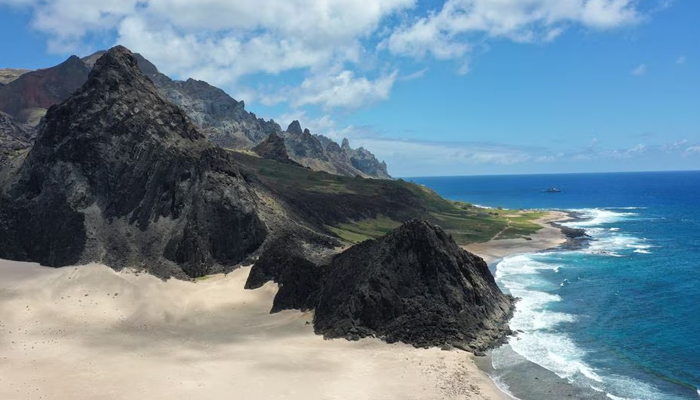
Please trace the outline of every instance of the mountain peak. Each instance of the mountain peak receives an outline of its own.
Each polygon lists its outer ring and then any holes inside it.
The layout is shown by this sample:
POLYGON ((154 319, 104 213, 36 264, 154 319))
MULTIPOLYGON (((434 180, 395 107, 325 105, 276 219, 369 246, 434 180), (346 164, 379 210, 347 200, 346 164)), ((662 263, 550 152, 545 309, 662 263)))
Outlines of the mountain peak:
POLYGON ((303 130, 302 129, 299 120, 295 120, 288 126, 287 131, 288 133, 293 134, 299 135, 303 134, 303 130))

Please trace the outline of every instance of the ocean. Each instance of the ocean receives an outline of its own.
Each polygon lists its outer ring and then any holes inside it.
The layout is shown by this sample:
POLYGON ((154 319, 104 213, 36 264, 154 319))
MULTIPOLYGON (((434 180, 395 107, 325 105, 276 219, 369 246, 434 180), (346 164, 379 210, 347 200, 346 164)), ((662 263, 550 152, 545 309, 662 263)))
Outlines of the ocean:
POLYGON ((491 207, 568 210, 581 216, 565 225, 585 229, 592 241, 579 250, 556 249, 537 253, 509 256, 493 266, 497 282, 503 290, 520 298, 510 327, 519 333, 506 345, 492 352, 488 371, 499 386, 521 400, 538 400, 572 398, 599 399, 700 399, 700 371, 700 176, 699 172, 680 172, 536 175, 413 178, 407 179, 428 186, 446 198, 491 207), (560 188, 562 193, 544 193, 548 187, 560 188))

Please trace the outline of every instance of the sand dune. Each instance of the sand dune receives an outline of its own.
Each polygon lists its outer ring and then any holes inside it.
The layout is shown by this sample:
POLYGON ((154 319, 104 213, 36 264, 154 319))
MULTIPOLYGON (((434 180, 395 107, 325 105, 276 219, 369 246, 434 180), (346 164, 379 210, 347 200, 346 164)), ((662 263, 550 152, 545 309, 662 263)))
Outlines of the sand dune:
POLYGON ((250 268, 242 268, 226 276, 216 276, 196 282, 162 281, 149 275, 115 271, 99 265, 50 269, 33 264, 0 261, 0 400, 28 399, 285 399, 499 399, 504 397, 486 376, 475 367, 467 353, 435 349, 423 350, 400 344, 389 345, 373 338, 351 343, 344 340, 327 341, 313 334, 310 313, 287 311, 272 315, 268 313, 277 289, 272 283, 254 291, 242 290, 250 268))

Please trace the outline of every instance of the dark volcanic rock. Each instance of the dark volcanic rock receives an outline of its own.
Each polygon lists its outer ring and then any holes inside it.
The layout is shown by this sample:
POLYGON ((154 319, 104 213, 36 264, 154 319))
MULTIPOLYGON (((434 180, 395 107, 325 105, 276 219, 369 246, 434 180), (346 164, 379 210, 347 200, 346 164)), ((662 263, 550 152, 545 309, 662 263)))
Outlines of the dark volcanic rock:
POLYGON ((32 135, 31 133, 31 129, 16 122, 6 114, 0 112, 0 165, 4 164, 5 161, 15 155, 19 152, 30 147, 31 145, 30 139, 32 135))
POLYGON ((283 163, 301 167, 301 165, 290 159, 283 139, 275 133, 271 133, 266 140, 255 147, 252 150, 263 158, 270 159, 283 163))
POLYGON ((208 143, 179 108, 164 99, 150 81, 139 70, 132 54, 124 47, 115 47, 98 59, 85 85, 62 104, 50 108, 34 145, 11 185, 6 187, 0 200, 0 258, 34 261, 50 266, 61 266, 93 261, 102 262, 116 268, 131 266, 143 267, 160 276, 194 277, 229 269, 259 247, 266 236, 266 228, 257 215, 256 197, 227 152, 208 143))
POLYGON ((279 283, 279 290, 275 297, 271 312, 276 312, 290 309, 309 310, 314 308, 322 279, 324 268, 319 266, 322 262, 321 254, 318 250, 319 246, 330 252, 330 243, 324 242, 322 237, 308 234, 288 232, 266 243, 264 251, 252 268, 245 286, 246 289, 256 289, 271 281, 279 283), (309 252, 305 249, 314 249, 309 252))
POLYGON ((447 343, 457 347, 480 351, 496 344, 509 332, 506 323, 512 312, 513 300, 499 290, 485 262, 480 258, 459 248, 447 234, 439 228, 423 221, 412 220, 379 240, 371 240, 355 246, 335 257, 327 268, 318 298, 314 322, 316 332, 332 338, 341 337, 353 339, 366 336, 379 336, 390 342, 400 341, 419 346, 440 346, 447 343))

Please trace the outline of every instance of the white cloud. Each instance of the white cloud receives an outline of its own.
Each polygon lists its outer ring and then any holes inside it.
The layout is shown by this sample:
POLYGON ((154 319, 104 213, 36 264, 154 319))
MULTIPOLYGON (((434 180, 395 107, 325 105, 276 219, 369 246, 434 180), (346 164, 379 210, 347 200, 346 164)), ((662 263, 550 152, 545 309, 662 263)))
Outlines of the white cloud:
POLYGON ((363 77, 356 78, 352 66, 361 62, 365 51, 362 42, 373 35, 389 15, 414 6, 416 0, 377 0, 370 2, 342 0, 96 0, 0 0, 11 5, 31 7, 34 15, 33 27, 47 34, 49 47, 53 52, 84 51, 84 42, 95 36, 116 35, 117 42, 143 54, 168 75, 183 78, 192 77, 225 87, 233 86, 241 77, 260 73, 274 75, 289 71, 301 70, 307 72, 307 87, 318 87, 322 93, 304 93, 305 104, 325 102, 326 107, 343 107, 363 102, 352 97, 368 94, 368 101, 387 98, 394 80, 393 73, 371 81, 363 77), (347 69, 333 78, 342 98, 331 97, 327 91, 333 89, 314 83, 313 77, 326 75, 338 65, 347 69))
POLYGON ((683 56, 679 56, 676 61, 676 64, 681 65, 685 64, 686 60, 686 56, 682 55, 683 56))
POLYGON ((639 22, 642 17, 635 0, 448 0, 439 12, 434 12, 425 17, 419 18, 399 28, 380 44, 380 48, 387 49, 392 53, 421 59, 429 54, 438 59, 459 59, 465 56, 471 49, 470 39, 476 36, 503 37, 518 42, 550 41, 561 35, 570 24, 578 24, 587 28, 602 30, 617 28, 639 22))
POLYGON ((641 64, 639 65, 631 71, 631 74, 635 76, 643 76, 647 74, 647 69, 648 71, 646 64, 641 64))
POLYGON ((404 81, 408 81, 418 79, 423 77, 429 70, 429 68, 424 68, 422 69, 414 72, 404 76, 399 77, 398 80, 404 81))

